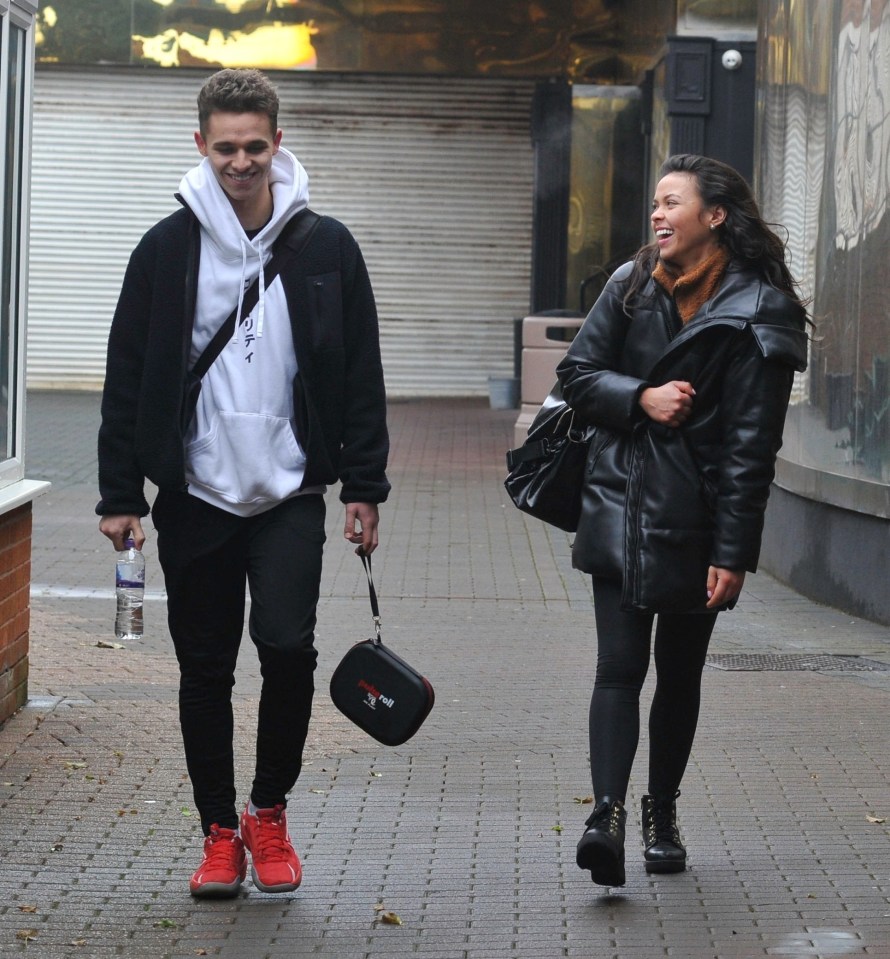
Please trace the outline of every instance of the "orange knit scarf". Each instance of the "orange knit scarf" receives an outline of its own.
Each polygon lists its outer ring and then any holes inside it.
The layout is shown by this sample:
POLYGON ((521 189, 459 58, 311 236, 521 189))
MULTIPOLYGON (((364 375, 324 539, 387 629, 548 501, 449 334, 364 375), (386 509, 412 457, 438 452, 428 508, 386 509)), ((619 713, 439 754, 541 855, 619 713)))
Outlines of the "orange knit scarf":
POLYGON ((730 258, 728 251, 722 245, 709 257, 689 272, 677 276, 668 271, 660 259, 652 273, 653 278, 674 298, 680 316, 684 324, 688 323, 704 303, 711 299, 719 289, 730 258))

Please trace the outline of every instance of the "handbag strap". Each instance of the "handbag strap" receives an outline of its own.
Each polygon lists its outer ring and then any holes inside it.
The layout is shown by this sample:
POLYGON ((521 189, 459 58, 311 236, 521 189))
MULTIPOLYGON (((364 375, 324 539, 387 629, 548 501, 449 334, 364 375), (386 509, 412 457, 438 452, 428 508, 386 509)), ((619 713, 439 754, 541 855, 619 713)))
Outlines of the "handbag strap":
MULTIPOLYGON (((297 258, 304 250, 320 220, 320 215, 310 210, 306 209, 293 217, 284 228, 273 246, 273 254, 263 271, 265 284, 269 286, 281 271, 286 262, 292 256, 297 258)), ((214 335, 192 369, 192 374, 201 380, 233 335, 239 310, 237 305, 214 335)), ((240 322, 244 322, 253 310, 259 299, 259 277, 257 277, 245 292, 241 306, 240 322)))
POLYGON ((377 596, 372 574, 371 558, 370 554, 366 554, 361 546, 356 549, 356 553, 360 558, 364 567, 369 586, 369 590, 370 602, 375 630, 375 637, 374 641, 375 645, 381 645, 381 619, 379 609, 377 596))
POLYGON ((521 447, 507 452, 507 464, 510 471, 526 462, 535 461, 549 457, 554 451, 566 442, 583 442, 583 434, 574 432, 574 412, 570 407, 566 406, 553 426, 551 434, 536 440, 527 440, 521 447), (564 423, 568 424, 563 428, 564 423))

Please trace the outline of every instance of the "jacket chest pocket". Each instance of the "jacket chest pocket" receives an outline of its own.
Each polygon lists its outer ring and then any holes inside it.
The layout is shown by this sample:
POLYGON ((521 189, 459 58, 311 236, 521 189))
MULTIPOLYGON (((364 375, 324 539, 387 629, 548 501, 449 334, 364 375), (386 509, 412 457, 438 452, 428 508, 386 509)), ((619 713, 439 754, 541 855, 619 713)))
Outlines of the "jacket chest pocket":
POLYGON ((312 347, 316 350, 337 349, 343 346, 342 292, 340 272, 335 272, 306 277, 312 347))

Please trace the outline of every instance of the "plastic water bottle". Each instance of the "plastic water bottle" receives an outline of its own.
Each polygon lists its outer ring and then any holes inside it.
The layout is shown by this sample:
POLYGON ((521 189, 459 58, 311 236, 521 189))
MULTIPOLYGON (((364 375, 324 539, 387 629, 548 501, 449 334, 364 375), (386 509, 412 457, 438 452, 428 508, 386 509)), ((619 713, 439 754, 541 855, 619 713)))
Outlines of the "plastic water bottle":
POLYGON ((136 549, 132 539, 126 539, 125 549, 117 553, 116 566, 116 588, 117 608, 115 626, 115 633, 118 641, 142 639, 143 633, 143 610, 145 579, 145 559, 141 551, 136 549))

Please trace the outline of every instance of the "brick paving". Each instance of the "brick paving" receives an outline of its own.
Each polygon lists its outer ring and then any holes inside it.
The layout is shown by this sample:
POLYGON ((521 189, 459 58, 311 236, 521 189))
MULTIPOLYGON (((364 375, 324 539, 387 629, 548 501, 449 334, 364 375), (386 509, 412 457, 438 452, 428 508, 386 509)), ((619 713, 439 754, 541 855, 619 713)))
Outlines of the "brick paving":
MULTIPOLYGON (((331 705, 325 687, 340 654, 371 630, 362 568, 340 536, 341 511, 332 493, 319 634, 318 692, 304 771, 289 804, 290 827, 304 862, 305 883, 293 896, 262 895, 248 881, 234 901, 195 902, 186 889, 199 854, 199 829, 181 754, 176 709, 176 677, 151 530, 145 639, 118 651, 95 645, 113 638, 112 552, 96 529, 94 475, 97 395, 33 393, 29 396, 28 477, 52 480, 53 488, 34 508, 30 702, 0 729, 0 956, 266 959, 270 957, 477 959, 735 959, 890 955, 890 745, 888 739, 889 672, 706 669, 701 727, 678 805, 691 868, 679 876, 647 877, 642 866, 638 805, 645 785, 645 732, 628 799, 628 883, 621 891, 598 888, 574 865, 574 848, 590 806, 586 726, 595 644, 589 585, 570 565, 568 536, 525 518, 509 505, 501 487, 503 451, 511 441, 514 412, 492 412, 480 401, 429 400, 391 404, 393 493, 382 514, 382 546, 374 561, 387 641, 430 675, 438 704, 420 733, 403 747, 383 748, 350 725, 331 705), (383 923, 384 912, 396 913, 402 925, 383 923)), ((814 604, 761 573, 752 578, 736 610, 719 618, 713 653, 855 655, 890 665, 890 630, 814 604)), ((239 788, 248 786, 258 672, 248 639, 235 693, 239 788)))

